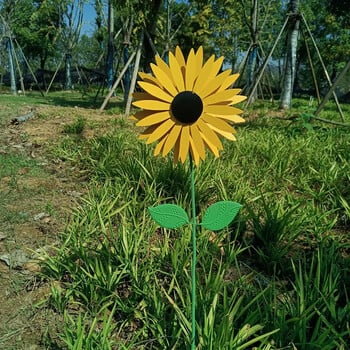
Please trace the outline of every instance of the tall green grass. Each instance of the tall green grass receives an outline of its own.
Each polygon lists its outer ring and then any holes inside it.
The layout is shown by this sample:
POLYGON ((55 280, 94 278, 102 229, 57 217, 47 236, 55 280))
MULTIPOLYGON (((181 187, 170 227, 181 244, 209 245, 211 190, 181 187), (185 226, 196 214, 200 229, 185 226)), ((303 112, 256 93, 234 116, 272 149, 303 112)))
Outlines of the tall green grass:
MULTIPOLYGON (((217 160, 211 156, 197 169, 196 178, 199 217, 210 203, 223 199, 231 199, 244 204, 240 214, 229 228, 215 234, 201 228, 198 233, 198 299, 197 319, 198 349, 346 349, 350 341, 350 314, 347 290, 349 283, 349 240, 345 238, 349 228, 349 190, 350 158, 348 150, 350 136, 347 130, 331 127, 295 132, 293 124, 287 128, 284 122, 261 118, 238 129, 238 143, 225 143, 223 155, 217 160)), ((157 227, 148 214, 147 207, 164 202, 175 202, 189 211, 189 164, 173 165, 171 158, 154 158, 151 148, 138 141, 134 131, 128 123, 122 123, 110 133, 85 142, 73 140, 64 144, 56 154, 80 165, 90 180, 90 191, 79 208, 74 212, 63 235, 62 242, 55 255, 45 257, 43 274, 53 282, 49 305, 64 316, 65 324, 56 343, 57 348, 80 349, 187 349, 190 343, 190 228, 171 231, 157 227)))

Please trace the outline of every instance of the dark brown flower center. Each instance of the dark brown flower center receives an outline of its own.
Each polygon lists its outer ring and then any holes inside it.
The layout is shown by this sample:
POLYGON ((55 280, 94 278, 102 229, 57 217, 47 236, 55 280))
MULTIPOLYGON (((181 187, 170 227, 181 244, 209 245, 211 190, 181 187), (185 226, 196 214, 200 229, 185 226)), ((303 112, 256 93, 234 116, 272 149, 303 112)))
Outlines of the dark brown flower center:
POLYGON ((171 104, 171 112, 174 118, 181 123, 186 124, 192 124, 198 120, 202 113, 203 109, 203 103, 200 97, 196 94, 190 91, 183 91, 176 95, 171 104))

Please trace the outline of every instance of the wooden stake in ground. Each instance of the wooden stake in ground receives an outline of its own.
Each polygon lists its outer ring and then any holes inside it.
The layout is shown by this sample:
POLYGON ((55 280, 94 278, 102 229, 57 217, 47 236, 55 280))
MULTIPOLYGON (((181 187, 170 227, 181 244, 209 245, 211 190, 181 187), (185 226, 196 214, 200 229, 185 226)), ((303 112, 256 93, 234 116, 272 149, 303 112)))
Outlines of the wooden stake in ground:
POLYGON ((113 85, 102 104, 99 110, 99 112, 101 112, 103 111, 114 92, 121 80, 129 66, 134 58, 136 54, 136 52, 134 52, 130 55, 129 59, 125 65, 118 78, 113 85))
POLYGON ((331 96, 331 95, 335 93, 334 91, 335 89, 338 85, 341 80, 342 80, 346 73, 350 68, 350 59, 348 62, 341 72, 337 77, 327 93, 315 112, 314 115, 317 116, 324 107, 324 106, 331 96))
POLYGON ((143 43, 144 33, 142 32, 140 36, 140 39, 136 54, 134 69, 130 85, 130 89, 129 94, 126 105, 125 111, 125 115, 127 118, 130 114, 132 99, 132 94, 134 91, 136 84, 137 76, 140 62, 142 49, 143 43))

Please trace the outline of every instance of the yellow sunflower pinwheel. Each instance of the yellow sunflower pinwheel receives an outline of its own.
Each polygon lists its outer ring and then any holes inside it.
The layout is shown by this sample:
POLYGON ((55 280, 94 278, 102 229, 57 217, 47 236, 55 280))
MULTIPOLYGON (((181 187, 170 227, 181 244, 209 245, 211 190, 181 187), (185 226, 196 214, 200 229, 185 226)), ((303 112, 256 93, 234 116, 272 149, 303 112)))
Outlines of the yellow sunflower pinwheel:
POLYGON ((245 120, 239 116, 243 111, 231 105, 244 101, 246 96, 239 95, 241 89, 234 89, 230 88, 239 76, 238 74, 232 74, 230 69, 219 73, 224 59, 223 57, 216 59, 212 55, 204 64, 203 59, 203 48, 201 47, 195 52, 192 48, 186 60, 180 48, 176 47, 175 54, 169 52, 169 64, 165 63, 159 56, 155 56, 155 64, 151 64, 151 69, 153 74, 139 73, 141 79, 138 83, 144 92, 137 92, 133 94, 134 99, 133 106, 143 109, 132 116, 137 120, 137 125, 146 129, 141 133, 140 138, 145 139, 147 144, 158 142, 154 151, 155 156, 160 154, 165 157, 173 148, 174 152, 174 163, 180 161, 184 163, 189 153, 197 166, 206 156, 206 150, 211 151, 217 158, 223 147, 219 137, 223 137, 230 140, 236 140, 234 135, 235 130, 229 123, 241 123, 245 120))

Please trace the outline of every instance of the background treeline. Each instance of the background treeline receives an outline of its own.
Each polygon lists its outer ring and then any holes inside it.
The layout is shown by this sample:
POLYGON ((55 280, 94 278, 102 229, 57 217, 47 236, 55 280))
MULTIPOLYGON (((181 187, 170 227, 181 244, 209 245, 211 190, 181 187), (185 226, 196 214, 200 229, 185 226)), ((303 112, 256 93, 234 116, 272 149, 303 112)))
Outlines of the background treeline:
MULTIPOLYGON (((57 68, 62 68, 57 78, 66 89, 72 89, 72 80, 96 82, 104 81, 109 87, 124 66, 132 52, 136 49, 142 32, 144 38, 141 65, 146 71, 156 52, 165 58, 167 52, 179 44, 186 53, 191 47, 204 46, 207 55, 225 55, 225 66, 243 72, 241 85, 249 86, 275 41, 286 19, 294 12, 303 16, 303 21, 299 16, 295 84, 295 89, 315 94, 315 86, 312 73, 312 68, 320 90, 329 88, 317 51, 311 40, 315 41, 332 81, 350 58, 350 18, 347 1, 309 0, 190 0, 186 1, 174 0, 129 0, 125 1, 111 0, 94 0, 89 3, 95 8, 95 23, 89 32, 83 31, 85 0, 1 0, 0 5, 0 75, 8 83, 9 62, 7 40, 11 37, 18 66, 15 70, 22 69, 22 75, 31 81, 28 71, 28 63, 43 81, 46 70, 52 71, 47 80, 57 68), (78 66, 89 69, 79 72, 78 66), (308 36, 308 28, 314 37, 308 36)), ((265 82, 267 92, 279 93, 288 49, 288 33, 291 29, 291 22, 283 32, 266 71, 270 76, 265 82)), ((348 92, 349 87, 344 81, 340 88, 342 96, 348 92)), ((124 85, 129 83, 124 79, 124 85)))

